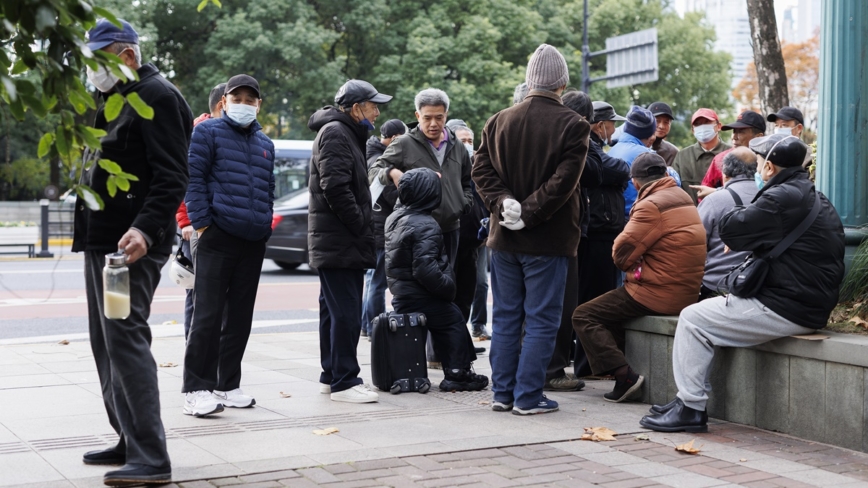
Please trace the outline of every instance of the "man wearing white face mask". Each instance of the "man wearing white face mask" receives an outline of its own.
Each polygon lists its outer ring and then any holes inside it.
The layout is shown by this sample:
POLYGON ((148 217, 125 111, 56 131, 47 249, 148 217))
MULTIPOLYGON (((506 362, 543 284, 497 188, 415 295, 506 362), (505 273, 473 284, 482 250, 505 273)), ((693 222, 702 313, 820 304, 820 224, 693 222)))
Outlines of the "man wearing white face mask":
POLYGON ((137 33, 126 21, 118 27, 106 20, 100 20, 88 34, 88 47, 93 51, 101 50, 118 56, 126 69, 138 75, 138 80, 121 81, 103 67, 88 71, 88 79, 101 93, 100 99, 116 93, 126 96, 135 93, 154 110, 151 120, 142 119, 128 103, 124 105, 118 117, 107 122, 103 106, 96 112, 94 127, 106 132, 100 140, 101 150, 85 154, 82 180, 101 196, 105 204, 102 211, 92 211, 80 202, 76 205, 73 252, 84 252, 84 258, 90 341, 109 422, 119 436, 118 445, 86 453, 82 462, 91 465, 125 465, 120 469, 106 473, 103 481, 110 485, 122 482, 169 483, 171 468, 161 416, 156 364, 150 350, 151 334, 148 324, 151 302, 160 277, 160 270, 169 258, 176 229, 174 215, 183 197, 188 182, 186 154, 192 128, 192 112, 179 91, 150 63, 142 65, 137 33), (102 279, 105 254, 124 249, 130 280, 130 316, 121 320, 106 318, 102 279), (126 191, 119 189, 113 196, 108 193, 109 173, 94 161, 107 159, 118 163, 125 172, 137 176, 126 191))
POLYGON ((223 117, 203 121, 195 127, 189 153, 190 183, 185 200, 189 218, 199 235, 196 259, 194 313, 186 347, 182 390, 185 394, 184 414, 200 417, 222 411, 224 407, 246 408, 255 405, 255 399, 240 390, 241 362, 250 334, 254 307, 266 242, 271 235, 274 189, 274 147, 256 119, 261 103, 260 86, 252 76, 236 75, 227 82, 223 98, 223 117), (225 307, 226 327, 222 327, 225 307))
POLYGON ((697 143, 680 150, 671 167, 681 176, 681 186, 691 197, 696 205, 698 201, 697 191, 690 186, 700 185, 714 157, 721 152, 732 147, 720 139, 719 134, 721 124, 715 111, 707 108, 701 108, 693 114, 691 121, 692 129, 697 143))
MULTIPOLYGON (((792 135, 801 139, 804 128, 804 118, 802 112, 798 109, 794 107, 783 107, 775 113, 770 114, 766 120, 775 124, 774 134, 792 135)), ((802 166, 806 168, 812 163, 812 155, 809 149, 805 156, 802 166)))

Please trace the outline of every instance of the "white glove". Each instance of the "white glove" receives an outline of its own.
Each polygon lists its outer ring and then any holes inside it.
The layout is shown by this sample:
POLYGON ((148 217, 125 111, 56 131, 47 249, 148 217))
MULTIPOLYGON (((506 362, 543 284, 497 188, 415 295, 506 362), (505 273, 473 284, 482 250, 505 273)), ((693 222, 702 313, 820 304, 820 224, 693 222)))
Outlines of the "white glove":
POLYGON ((500 221, 500 225, 510 230, 517 231, 522 229, 525 227, 525 223, 520 219, 516 222, 511 222, 509 223, 504 221, 500 221))
POLYGON ((519 221, 521 216, 521 204, 517 201, 513 199, 506 199, 503 201, 501 214, 502 216, 502 221, 508 223, 513 224, 519 221))

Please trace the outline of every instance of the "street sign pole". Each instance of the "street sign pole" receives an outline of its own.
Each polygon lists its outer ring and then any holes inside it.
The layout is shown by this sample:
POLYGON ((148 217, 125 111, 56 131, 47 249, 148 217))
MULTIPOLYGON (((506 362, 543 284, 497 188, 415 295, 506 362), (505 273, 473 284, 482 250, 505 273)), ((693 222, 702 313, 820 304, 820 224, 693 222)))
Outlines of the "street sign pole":
POLYGON ((582 91, 587 94, 591 85, 589 70, 589 59, 590 51, 588 41, 588 22, 589 18, 588 7, 589 0, 584 0, 583 27, 582 63, 582 91))

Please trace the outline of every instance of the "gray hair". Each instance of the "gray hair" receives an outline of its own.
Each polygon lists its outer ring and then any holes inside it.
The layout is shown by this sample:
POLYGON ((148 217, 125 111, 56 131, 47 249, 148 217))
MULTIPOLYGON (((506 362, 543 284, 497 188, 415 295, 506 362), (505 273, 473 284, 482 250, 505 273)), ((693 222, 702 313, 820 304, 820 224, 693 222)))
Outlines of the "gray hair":
POLYGON ((116 42, 112 44, 111 43, 110 48, 113 54, 119 54, 123 51, 127 49, 132 49, 134 53, 136 64, 140 66, 142 65, 142 58, 140 48, 138 44, 118 42, 116 42))
POLYGON ((421 108, 427 106, 443 106, 448 113, 449 106, 449 97, 444 91, 434 88, 429 88, 419 92, 415 98, 415 107, 417 112, 421 111, 421 108))
POLYGON ((513 103, 514 105, 522 102, 526 97, 529 91, 529 88, 526 82, 522 82, 521 84, 517 85, 514 91, 513 98, 513 103))
POLYGON ((459 126, 453 127, 453 131, 456 135, 460 132, 469 132, 472 139, 473 137, 474 139, 474 133, 470 128, 465 125, 463 125, 459 126))
POLYGON ((738 176, 742 176, 752 177, 756 170, 757 166, 756 161, 756 157, 754 156, 753 161, 745 161, 739 158, 737 154, 730 152, 724 157, 722 165, 722 171, 723 175, 729 178, 733 178, 738 176))

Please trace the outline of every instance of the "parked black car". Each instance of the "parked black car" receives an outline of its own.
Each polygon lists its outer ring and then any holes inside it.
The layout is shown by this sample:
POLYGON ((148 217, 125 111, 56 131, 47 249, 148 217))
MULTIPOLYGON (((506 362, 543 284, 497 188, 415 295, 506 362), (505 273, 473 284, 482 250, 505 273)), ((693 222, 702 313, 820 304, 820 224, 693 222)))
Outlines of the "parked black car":
POLYGON ((284 269, 291 270, 308 263, 308 213, 309 191, 305 188, 286 195, 274 201, 274 209, 273 232, 271 238, 267 240, 265 258, 274 260, 277 265, 284 269))

